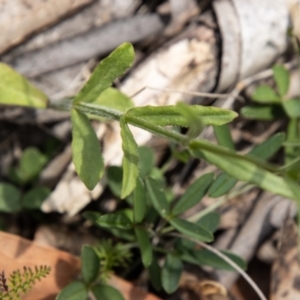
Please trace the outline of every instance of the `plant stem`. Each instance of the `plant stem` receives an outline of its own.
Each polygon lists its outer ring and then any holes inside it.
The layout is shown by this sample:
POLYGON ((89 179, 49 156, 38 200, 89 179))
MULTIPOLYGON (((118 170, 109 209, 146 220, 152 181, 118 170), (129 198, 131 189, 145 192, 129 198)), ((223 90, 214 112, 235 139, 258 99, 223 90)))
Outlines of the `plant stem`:
POLYGON ((124 114, 125 121, 130 124, 160 136, 174 141, 184 145, 188 143, 188 138, 184 135, 176 132, 172 130, 166 129, 165 128, 143 120, 143 119, 136 117, 125 115, 124 114))
POLYGON ((73 105, 73 108, 75 108, 79 111, 83 113, 88 114, 94 115, 106 118, 112 120, 119 121, 121 117, 123 114, 123 112, 106 107, 89 103, 81 102, 73 105))
POLYGON ((271 172, 279 172, 278 168, 266 162, 251 156, 243 155, 238 154, 233 151, 223 147, 211 143, 201 139, 195 139, 190 142, 189 145, 192 150, 205 150, 215 154, 219 154, 237 158, 245 160, 254 164, 257 166, 260 166, 267 170, 271 172))
POLYGON ((70 111, 72 107, 73 99, 61 99, 63 100, 55 101, 49 101, 48 106, 48 108, 50 108, 61 111, 70 111))

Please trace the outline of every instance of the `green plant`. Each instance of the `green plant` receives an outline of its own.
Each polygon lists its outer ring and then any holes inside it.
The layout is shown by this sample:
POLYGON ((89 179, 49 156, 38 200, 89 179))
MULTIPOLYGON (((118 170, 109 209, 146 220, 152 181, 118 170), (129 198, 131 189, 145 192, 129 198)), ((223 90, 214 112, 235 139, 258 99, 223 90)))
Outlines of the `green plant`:
POLYGON ((110 242, 106 246, 102 245, 96 248, 97 252, 93 247, 86 245, 82 247, 81 254, 81 274, 82 280, 75 281, 71 283, 67 286, 60 292, 56 298, 56 300, 80 300, 87 299, 89 293, 92 293, 95 299, 108 300, 114 299, 115 300, 124 300, 123 296, 121 295, 119 291, 112 287, 106 284, 103 278, 103 271, 107 277, 109 269, 108 271, 105 265, 103 268, 103 261, 115 264, 117 263, 124 262, 121 257, 122 257, 122 253, 117 253, 117 261, 115 258, 115 254, 111 253, 105 257, 110 257, 107 259, 103 259, 103 253, 109 254, 106 252, 110 249, 110 242))
POLYGON ((24 267, 22 272, 18 270, 12 272, 9 277, 6 277, 5 272, 0 273, 0 299, 17 300, 21 299, 21 295, 25 294, 31 290, 36 281, 46 277, 50 272, 51 268, 47 266, 42 266, 38 267, 36 265, 34 271, 29 267, 24 267))
POLYGON ((299 175, 300 139, 299 125, 300 109, 300 98, 288 99, 287 95, 290 83, 290 75, 287 69, 281 65, 275 65, 273 68, 273 75, 276 86, 275 90, 267 85, 261 85, 257 87, 252 96, 252 100, 256 103, 254 105, 246 106, 242 109, 241 113, 245 118, 259 120, 272 120, 282 118, 288 118, 288 125, 286 131, 288 135, 284 144, 285 148, 285 166, 283 167, 287 173, 296 179, 299 179, 299 175))
MULTIPOLYGON (((90 116, 118 121, 121 128, 122 146, 124 154, 122 170, 110 169, 111 175, 114 171, 118 176, 109 182, 112 191, 130 203, 129 209, 111 214, 103 215, 94 212, 84 215, 101 227, 113 230, 115 234, 136 242, 140 249, 142 262, 148 269, 154 286, 158 288, 163 287, 169 294, 175 290, 182 267, 182 260, 198 264, 201 262, 216 266, 223 264, 213 254, 197 247, 196 243, 212 242, 214 227, 207 221, 217 219, 217 215, 207 210, 187 220, 180 217, 182 213, 200 201, 207 191, 211 197, 219 197, 230 191, 238 193, 253 185, 299 202, 300 192, 298 177, 288 171, 295 161, 291 161, 282 166, 277 166, 266 161, 275 153, 283 143, 285 138, 284 134, 277 134, 244 156, 235 151, 227 124, 238 116, 235 112, 219 108, 179 103, 172 106, 152 107, 133 107, 128 98, 116 90, 107 90, 111 85, 114 79, 123 74, 132 64, 135 52, 130 44, 124 43, 99 64, 89 80, 78 94, 72 99, 64 99, 57 103, 47 103, 43 94, 30 85, 28 81, 3 64, 0 64, 0 72, 5 78, 0 84, 0 103, 46 107, 70 111, 73 128, 72 133, 73 160, 77 173, 88 189, 93 189, 104 172, 104 164, 99 143, 89 120, 90 116), (180 199, 176 200, 164 192, 163 178, 152 165, 150 170, 143 160, 141 152, 128 125, 135 126, 170 140, 175 147, 173 153, 184 160, 193 157, 206 160, 224 172, 215 179, 213 174, 205 174, 192 185, 180 199), (198 138, 204 126, 213 125, 219 145, 198 138), (115 101, 108 103, 102 95, 113 91, 115 101), (157 255, 165 261, 161 271, 157 262, 157 255), (185 135, 173 128, 184 127, 189 129, 185 135), (150 274, 162 274, 161 279, 150 274), (236 187, 237 181, 246 182, 236 187), (180 147, 183 151, 176 150, 176 146, 180 147)), ((265 87, 273 102, 277 102, 287 91, 287 78, 282 70, 276 70, 278 92, 277 96, 265 87)), ((293 106, 295 101, 282 104, 286 112, 296 118, 293 106)), ((239 259, 231 255, 238 263, 243 264, 239 259)), ((84 283, 81 287, 86 290, 84 283)), ((257 99, 262 99, 258 94, 257 99)), ((84 281, 89 284, 89 280, 84 281)))
MULTIPOLYGON (((20 188, 10 183, 0 182, 0 211, 7 213, 16 213, 24 209, 30 210, 39 209, 42 203, 48 196, 51 192, 49 188, 35 185, 25 193, 21 192, 20 188)), ((9 171, 9 178, 19 186, 23 186, 32 183, 41 171, 48 160, 46 156, 41 153, 38 149, 31 147, 27 147, 24 151, 17 166, 9 171)))

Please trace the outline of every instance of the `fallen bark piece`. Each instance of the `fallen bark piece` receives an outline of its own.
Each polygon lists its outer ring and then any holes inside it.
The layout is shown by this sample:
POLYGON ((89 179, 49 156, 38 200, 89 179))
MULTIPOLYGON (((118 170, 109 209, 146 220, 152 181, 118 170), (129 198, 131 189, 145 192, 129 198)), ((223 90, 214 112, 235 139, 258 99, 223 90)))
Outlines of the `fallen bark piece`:
POLYGON ((235 84, 240 80, 255 74, 270 66, 287 48, 287 31, 289 22, 287 1, 283 0, 272 1, 272 9, 270 9, 270 0, 253 0, 249 1, 231 0, 215 0, 213 4, 220 30, 222 34, 223 48, 220 79, 217 88, 220 92, 235 84))
POLYGON ((288 218, 285 223, 282 229, 281 236, 281 240, 279 244, 278 250, 277 257, 273 265, 272 272, 271 287, 271 291, 270 300, 293 300, 300 299, 300 271, 299 248, 298 242, 299 238, 297 232, 297 227, 293 219, 288 218))
POLYGON ((46 46, 59 41, 70 38, 88 31, 93 28, 101 26, 116 19, 128 17, 133 14, 136 9, 140 4, 141 0, 97 0, 99 1, 94 1, 89 5, 78 12, 48 29, 44 30, 12 50, 7 54, 3 56, 3 61, 10 61, 13 57, 17 57, 26 52, 32 51, 46 47, 46 46))
POLYGON ((3 245, 0 250, 1 271, 4 271, 7 277, 15 270, 19 269, 22 273, 24 266, 34 268, 35 266, 46 265, 51 267, 51 273, 44 279, 34 285, 32 289, 23 300, 35 299, 36 300, 49 299, 55 299, 56 294, 65 286, 74 280, 80 271, 80 262, 78 258, 67 253, 51 248, 35 244, 18 236, 12 235, 4 232, 0 232, 0 244, 3 245))
MULTIPOLYGON (((19 269, 22 273, 24 266, 34 268, 34 266, 46 265, 51 267, 51 271, 49 275, 40 281, 37 281, 33 288, 26 296, 21 299, 26 300, 54 300, 56 296, 60 291, 63 288, 77 277, 80 272, 80 259, 77 257, 66 252, 32 242, 21 237, 0 231, 0 244, 4 246, 0 248, 0 259, 1 263, 0 272, 4 271, 7 277, 15 270, 19 269)), ((125 300, 159 300, 161 299, 151 294, 149 294, 135 287, 130 283, 116 276, 112 276, 108 283, 119 290, 123 296, 125 300)))
MULTIPOLYGON (((261 197, 253 209, 251 214, 246 221, 238 234, 234 240, 231 246, 228 250, 238 255, 248 262, 251 260, 255 252, 260 241, 267 237, 271 233, 273 228, 269 221, 268 217, 270 213, 277 203, 281 201, 282 198, 283 197, 269 194, 265 194, 265 197, 261 197)), ((216 272, 220 283, 222 283, 225 287, 230 288, 234 284, 240 274, 221 270, 216 272)))
POLYGON ((102 27, 93 29, 83 34, 70 39, 65 40, 55 44, 52 44, 44 49, 26 53, 14 59, 10 63, 18 72, 29 77, 36 77, 42 74, 82 62, 94 57, 104 55, 124 42, 128 42, 135 43, 163 30, 165 25, 161 18, 156 14, 148 14, 146 15, 137 15, 131 18, 116 21, 102 27))
POLYGON ((0 53, 2 53, 23 40, 30 34, 48 25, 55 23, 62 17, 67 14, 69 14, 83 5, 92 2, 92 0, 50 0, 46 1, 38 0, 0 0, 0 26, 1 30, 0 43, 0 53))

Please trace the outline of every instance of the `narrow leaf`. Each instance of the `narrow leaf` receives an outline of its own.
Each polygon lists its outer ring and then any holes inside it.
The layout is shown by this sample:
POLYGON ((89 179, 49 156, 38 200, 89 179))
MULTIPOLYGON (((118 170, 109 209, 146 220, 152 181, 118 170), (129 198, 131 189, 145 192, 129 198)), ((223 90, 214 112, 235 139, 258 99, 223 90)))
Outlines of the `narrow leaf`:
POLYGON ((208 194, 210 197, 215 198, 219 197, 228 193, 235 185, 237 181, 238 180, 228 174, 222 173, 220 174, 219 174, 215 181, 212 184, 209 189, 208 194))
MULTIPOLYGON (((136 107, 131 109, 127 111, 126 115, 141 118, 145 121, 153 123, 157 125, 164 126, 171 125, 176 126, 189 127, 189 120, 181 114, 180 107, 176 106, 145 106, 143 107, 136 107)), ((237 113, 233 111, 228 110, 209 106, 191 105, 190 108, 198 117, 200 117, 204 125, 222 125, 230 122, 237 117, 237 113)))
POLYGON ((165 291, 169 294, 170 294, 176 291, 178 287, 180 277, 183 269, 183 265, 180 259, 174 255, 172 254, 167 254, 165 264, 162 270, 162 285, 165 291))
POLYGON ((206 214, 196 221, 197 224, 211 232, 215 232, 217 229, 219 225, 221 217, 219 213, 215 212, 211 212, 207 214, 206 214))
MULTIPOLYGON (((190 263, 192 263, 201 266, 210 266, 214 268, 219 269, 231 271, 236 271, 234 268, 221 258, 215 254, 210 251, 205 249, 200 249, 202 250, 189 250, 183 253, 184 254, 180 257, 184 260, 190 263)), ((236 255, 228 251, 222 250, 221 252, 229 258, 244 270, 246 269, 247 265, 245 261, 243 259, 236 255)))
MULTIPOLYGON (((287 130, 287 142, 294 143, 298 143, 300 142, 299 131, 299 120, 295 118, 293 118, 289 120, 287 130)), ((293 161, 299 154, 299 147, 296 147, 292 145, 285 147, 285 163, 289 163, 293 161)))
POLYGON ((276 93, 270 86, 266 85, 261 85, 255 90, 252 96, 253 101, 255 101, 261 103, 269 103, 267 104, 276 103, 280 103, 280 98, 276 93))
POLYGON ((21 208, 21 204, 20 199, 21 195, 19 190, 13 185, 8 183, 1 182, 0 185, 0 210, 1 212, 12 213, 19 211, 21 208))
POLYGON ((188 221, 181 219, 177 218, 173 218, 169 220, 169 221, 173 227, 183 234, 200 241, 210 242, 213 240, 213 236, 211 232, 199 225, 195 223, 192 223, 188 221))
POLYGON ((123 162, 122 167, 123 165, 123 176, 122 185, 121 198, 123 199, 129 195, 135 188, 138 175, 138 164, 139 160, 138 153, 138 146, 134 139, 134 138, 128 126, 125 122, 124 118, 121 118, 120 121, 121 132, 122 142, 122 147, 124 155, 123 162))
POLYGON ((277 118, 285 117, 285 113, 281 105, 269 105, 265 106, 259 105, 254 105, 252 106, 246 106, 241 109, 241 115, 247 119, 254 120, 262 120, 271 121, 277 118))
POLYGON ((121 293, 118 290, 111 286, 102 284, 98 284, 94 286, 93 286, 91 290, 93 294, 96 298, 98 300, 125 300, 121 293))
POLYGON ((86 212, 82 212, 84 213, 82 214, 84 218, 90 221, 94 224, 95 224, 97 220, 102 214, 96 211, 84 211, 86 212))
POLYGON ((142 146, 140 147, 138 147, 139 159, 139 165, 138 163, 139 173, 140 177, 143 178, 149 174, 151 170, 154 166, 155 160, 155 156, 153 151, 150 147, 142 146))
POLYGON ((83 279, 87 285, 91 284, 98 277, 99 273, 100 264, 99 259, 96 253, 92 247, 87 245, 84 245, 81 250, 81 272, 83 279))
POLYGON ((143 264, 146 268, 149 267, 152 261, 152 245, 147 232, 146 230, 142 228, 136 227, 135 230, 135 232, 137 240, 140 250, 143 264))
POLYGON ((156 291, 160 291, 162 288, 161 275, 161 271, 162 271, 157 262, 157 259, 152 259, 152 263, 151 264, 148 268, 149 275, 150 279, 150 281, 152 285, 155 289, 156 291))
POLYGON ((97 219, 96 223, 100 226, 106 228, 129 229, 133 228, 132 227, 132 224, 129 218, 127 217, 123 214, 119 213, 114 213, 116 214, 109 214, 103 215, 97 219))
POLYGON ((195 205, 200 201, 207 191, 214 177, 213 173, 209 173, 204 175, 199 178, 186 190, 184 194, 178 201, 175 205, 172 210, 172 215, 178 215, 182 213, 195 205))
POLYGON ((285 140, 286 135, 283 133, 277 133, 259 145, 255 146, 248 154, 249 155, 257 157, 263 160, 266 160, 272 157, 280 148, 285 140))
POLYGON ((109 187, 111 191, 115 196, 120 198, 121 196, 122 185, 123 171, 121 167, 117 166, 112 166, 108 167, 106 172, 107 180, 108 187, 109 187))
POLYGON ((156 210, 163 218, 167 216, 169 214, 170 210, 169 204, 164 193, 162 192, 160 188, 160 184, 155 180, 149 177, 146 181, 146 187, 148 194, 149 197, 153 205, 156 210))
POLYGON ((75 166, 76 171, 81 179, 88 189, 92 190, 95 187, 102 175, 104 170, 104 164, 98 139, 87 117, 75 109, 73 109, 71 113, 72 126, 72 140, 73 162, 75 166))
POLYGON ((216 137, 219 144, 220 145, 229 149, 234 150, 235 150, 235 148, 231 135, 228 125, 224 124, 226 125, 216 126, 214 126, 214 132, 216 137))
POLYGON ((38 108, 47 108, 47 96, 40 91, 31 84, 26 78, 22 76, 7 65, 3 63, 0 63, 0 104, 26 106, 38 108))
POLYGON ((134 221, 135 223, 139 223, 142 222, 145 216, 147 208, 146 199, 146 193, 145 189, 144 184, 140 178, 138 178, 136 187, 133 193, 133 205, 134 217, 134 221))
POLYGON ((274 77, 277 87, 279 94, 283 97, 286 95, 290 84, 290 78, 289 71, 282 65, 278 65, 278 64, 274 66, 273 67, 273 71, 274 77))
MULTIPOLYGON (((192 153, 197 157, 204 159, 212 164, 216 165, 219 168, 225 172, 239 180, 247 182, 252 183, 266 190, 274 193, 292 199, 294 198, 292 193, 283 178, 261 168, 255 164, 251 162, 246 160, 242 157, 238 157, 236 156, 223 154, 221 155, 212 153, 206 150, 197 150, 192 153)), ((196 144, 191 148, 197 148, 196 144)))
POLYGON ((113 81, 117 78, 121 76, 132 64, 134 60, 134 50, 132 45, 128 43, 123 43, 107 57, 101 61, 93 73, 88 81, 77 95, 74 100, 75 103, 82 102, 92 102, 96 100, 102 92, 111 86, 113 81))
POLYGON ((56 300, 82 300, 87 299, 88 295, 88 291, 87 288, 83 282, 75 281, 66 286, 58 295, 56 298, 56 300))

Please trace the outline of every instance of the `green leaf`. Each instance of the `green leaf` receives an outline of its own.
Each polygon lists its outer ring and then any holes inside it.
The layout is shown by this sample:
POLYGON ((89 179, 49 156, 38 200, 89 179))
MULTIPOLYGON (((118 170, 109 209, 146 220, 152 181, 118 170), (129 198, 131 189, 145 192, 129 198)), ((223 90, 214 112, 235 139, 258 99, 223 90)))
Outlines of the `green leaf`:
POLYGON ((176 291, 178 287, 180 277, 183 269, 183 265, 180 259, 174 255, 169 253, 170 254, 167 254, 166 260, 164 266, 162 270, 162 285, 164 290, 169 294, 170 294, 176 291))
POLYGON ((132 45, 128 43, 124 43, 113 51, 109 56, 102 60, 96 68, 88 81, 74 99, 74 103, 83 102, 92 102, 96 100, 102 92, 111 86, 113 81, 117 78, 121 76, 132 64, 134 60, 134 50, 132 45))
POLYGON ((122 185, 121 198, 123 199, 129 195, 134 189, 136 185, 138 174, 138 164, 139 160, 138 153, 138 146, 134 139, 134 138, 128 126, 125 122, 123 116, 120 120, 121 133, 122 141, 122 148, 124 153, 123 164, 122 162, 123 170, 123 178, 122 185))
POLYGON ((91 290, 93 294, 96 298, 98 300, 125 300, 121 293, 118 290, 111 286, 102 284, 98 284, 94 286, 93 286, 91 290))
POLYGON ((177 105, 182 116, 187 120, 189 129, 187 134, 189 138, 193 139, 200 135, 203 129, 204 125, 201 118, 190 105, 188 105, 182 102, 178 102, 177 105))
MULTIPOLYGON (((200 158, 204 159, 210 163, 215 165, 222 170, 232 176, 239 180, 254 184, 266 190, 285 197, 292 199, 294 198, 292 193, 282 177, 274 174, 261 168, 255 164, 247 160, 242 157, 238 157, 230 154, 226 155, 226 154, 219 155, 206 150, 197 150, 193 152, 194 156, 200 158)), ((197 148, 196 142, 191 148, 197 148)))
POLYGON ((196 225, 197 224, 206 229, 210 232, 215 232, 217 229, 219 225, 221 217, 219 213, 215 212, 211 212, 207 214, 206 214, 196 221, 196 225))
POLYGON ((291 118, 296 118, 300 117, 300 98, 296 98, 294 99, 286 100, 282 101, 282 104, 285 111, 287 115, 291 118))
POLYGON ((153 150, 151 148, 144 146, 140 146, 142 147, 138 147, 139 159, 138 170, 139 168, 139 175, 142 179, 143 178, 149 174, 154 165, 155 158, 153 150))
POLYGON ((175 218, 170 219, 169 221, 173 227, 183 234, 194 239, 201 241, 209 242, 213 241, 213 234, 206 229, 199 225, 198 224, 189 222, 189 221, 177 218, 173 217, 175 218))
POLYGON ((113 214, 109 214, 103 215, 96 220, 97 224, 102 227, 107 228, 127 229, 131 229, 132 228, 132 224, 129 218, 123 214, 119 213, 115 213, 113 214))
POLYGON ((107 178, 107 183, 111 191, 115 196, 120 198, 121 197, 122 183, 123 174, 123 170, 121 167, 117 166, 112 166, 108 167, 106 172, 107 178))
MULTIPOLYGON (((206 249, 200 249, 202 250, 195 251, 195 256, 198 261, 199 265, 206 265, 211 266, 218 269, 229 270, 236 271, 235 269, 221 258, 212 252, 206 249)), ((228 251, 222 250, 221 252, 228 257, 244 270, 248 267, 245 261, 240 257, 228 251)))
MULTIPOLYGON (((190 125, 189 120, 184 117, 181 113, 180 107, 173 105, 169 106, 152 106, 136 107, 131 109, 127 111, 125 115, 128 116, 137 117, 160 126, 165 126, 169 125, 187 127, 190 125)), ((233 111, 228 110, 209 106, 191 105, 190 108, 202 121, 204 125, 222 125, 230 122, 237 117, 237 113, 233 111)))
POLYGON ((177 160, 186 164, 191 158, 190 152, 186 149, 182 150, 178 150, 174 148, 175 149, 171 149, 172 153, 172 156, 177 160))
POLYGON ((146 199, 146 193, 145 189, 144 184, 140 178, 138 178, 136 187, 133 193, 133 203, 134 221, 135 223, 139 223, 142 222, 145 216, 147 208, 146 199))
POLYGON ((76 171, 83 182, 89 190, 93 189, 99 181, 103 173, 104 169, 104 164, 98 139, 87 117, 75 109, 72 109, 71 113, 72 127, 72 142, 73 162, 75 166, 76 171))
POLYGON ((135 232, 137 240, 140 250, 143 264, 146 268, 149 267, 152 261, 152 253, 153 255, 152 249, 152 245, 147 232, 146 230, 142 228, 136 227, 135 230, 135 232))
POLYGON ((94 224, 96 224, 97 220, 102 214, 98 212, 94 211, 84 211, 86 212, 82 212, 84 213, 82 214, 84 218, 90 221, 94 224))
POLYGON ((219 144, 220 145, 229 149, 234 150, 235 150, 235 148, 231 135, 229 128, 226 124, 224 125, 218 126, 214 126, 214 132, 216 137, 219 144))
POLYGON ((293 177, 297 177, 299 173, 300 167, 300 162, 298 161, 297 160, 300 155, 300 148, 292 144, 294 144, 296 144, 300 142, 299 131, 299 120, 294 118, 293 118, 289 120, 289 121, 287 129, 287 142, 291 144, 286 146, 285 149, 285 164, 288 165, 286 168, 289 174, 295 176, 293 177))
POLYGON ((285 140, 285 136, 286 137, 285 133, 277 133, 259 145, 256 146, 247 154, 252 156, 257 157, 263 160, 266 160, 272 157, 280 148, 285 140))
POLYGON ((81 251, 81 272, 83 279, 87 285, 91 284, 92 282, 96 280, 99 274, 99 272, 100 264, 99 259, 96 253, 92 247, 87 245, 83 245, 81 251))
POLYGON ((215 181, 212 184, 209 189, 208 194, 210 197, 215 198, 216 198, 228 193, 234 186, 238 180, 228 174, 222 173, 220 174, 219 174, 215 181))
POLYGON ((270 106, 270 105, 265 106, 259 105, 255 105, 251 106, 246 106, 241 109, 241 114, 244 118, 252 120, 262 120, 271 121, 277 118, 285 117, 285 113, 284 111, 280 105, 274 105, 270 106))
MULTIPOLYGON (((107 89, 103 91, 100 95, 100 96, 92 103, 101 105, 103 107, 107 107, 124 113, 125 112, 129 109, 133 107, 134 107, 134 105, 131 99, 124 94, 122 93, 118 90, 114 88, 107 88, 107 89)), ((97 116, 93 114, 88 115, 90 119, 96 119, 102 121, 106 121, 106 119, 102 117, 97 116)))
POLYGON ((22 199, 22 207, 28 209, 40 209, 41 206, 45 199, 50 195, 51 191, 49 188, 45 187, 34 187, 25 194, 22 199))
POLYGON ((56 300, 86 300, 88 296, 88 290, 84 283, 83 282, 75 281, 68 285, 57 295, 56 300))
POLYGON ((204 175, 199 178, 192 184, 188 188, 183 195, 178 201, 175 205, 172 210, 172 215, 178 215, 184 212, 195 205, 200 201, 207 191, 212 181, 213 181, 214 175, 213 173, 209 173, 204 175))
POLYGON ((280 98, 277 94, 270 86, 266 85, 262 85, 258 87, 257 87, 252 96, 253 101, 260 103, 269 103, 267 104, 276 103, 280 103, 280 98))
POLYGON ((4 63, 0 63, 0 79, 1 77, 0 86, 0 103, 3 104, 11 105, 26 106, 38 108, 47 108, 47 96, 39 90, 32 85, 29 81, 4 63))
POLYGON ((14 186, 8 183, 6 183, 2 182, 1 184, 0 182, 0 211, 2 212, 13 213, 19 211, 21 208, 21 204, 20 199, 21 195, 19 190, 14 186))
POLYGON ((162 193, 161 186, 158 181, 150 177, 146 179, 146 189, 148 193, 148 195, 154 207, 159 214, 164 218, 169 214, 170 210, 169 204, 164 193, 163 192, 162 193))
POLYGON ((10 176, 12 180, 19 184, 23 184, 27 183, 35 178, 41 171, 43 167, 46 163, 48 158, 44 155, 37 149, 33 147, 29 147, 24 150, 24 151, 17 167, 11 171, 10 176))
POLYGON ((286 95, 287 94, 290 83, 290 78, 289 71, 282 65, 276 65, 272 67, 273 71, 274 77, 277 87, 278 91, 281 96, 282 97, 286 95))
POLYGON ((161 269, 158 264, 157 261, 157 259, 152 259, 152 263, 151 264, 148 268, 149 275, 150 281, 152 285, 156 291, 160 291, 162 289, 161 274, 161 269))

